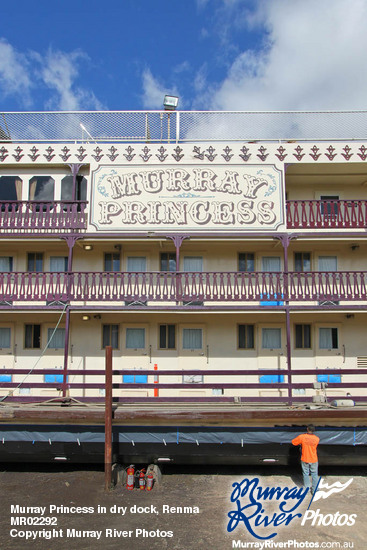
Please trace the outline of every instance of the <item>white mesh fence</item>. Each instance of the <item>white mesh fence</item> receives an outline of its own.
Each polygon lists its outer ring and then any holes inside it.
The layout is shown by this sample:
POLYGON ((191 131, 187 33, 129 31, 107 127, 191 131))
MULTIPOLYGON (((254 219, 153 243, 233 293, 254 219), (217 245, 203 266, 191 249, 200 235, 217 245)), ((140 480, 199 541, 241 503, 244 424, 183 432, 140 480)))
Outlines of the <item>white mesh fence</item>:
POLYGON ((367 140, 367 111, 277 112, 244 112, 180 111, 173 112, 161 111, 101 111, 63 112, 9 112, 0 114, 0 141, 28 142, 140 142, 229 141, 280 141, 363 140, 367 140))

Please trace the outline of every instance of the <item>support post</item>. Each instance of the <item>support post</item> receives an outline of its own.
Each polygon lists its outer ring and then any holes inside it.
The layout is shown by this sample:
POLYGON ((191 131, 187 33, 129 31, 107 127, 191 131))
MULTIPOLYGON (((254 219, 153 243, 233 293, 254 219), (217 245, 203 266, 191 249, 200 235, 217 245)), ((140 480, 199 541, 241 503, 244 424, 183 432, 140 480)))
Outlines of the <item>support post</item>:
POLYGON ((64 399, 67 395, 68 389, 67 375, 68 365, 69 343, 70 321, 70 304, 66 308, 66 312, 65 333, 64 356, 63 380, 62 385, 62 396, 64 399))
POLYGON ((181 285, 178 277, 177 272, 179 272, 180 252, 180 248, 182 244, 182 242, 186 239, 190 239, 190 235, 182 235, 178 234, 176 235, 167 235, 167 238, 170 238, 173 242, 175 246, 176 252, 176 303, 180 302, 179 301, 180 295, 179 297, 181 285))
POLYGON ((292 405, 293 401, 292 396, 292 364, 291 341, 290 311, 289 306, 289 276, 288 253, 288 248, 291 240, 292 240, 296 237, 293 235, 282 235, 279 239, 282 243, 284 251, 284 290, 286 321, 286 334, 287 362, 287 376, 288 404, 292 405))
POLYGON ((111 489, 112 477, 112 346, 106 346, 105 376, 105 490, 108 491, 111 489))
POLYGON ((287 350, 287 377, 288 381, 287 385, 288 389, 288 405, 292 405, 293 402, 292 397, 292 379, 291 356, 291 348, 290 325, 290 314, 289 307, 287 304, 286 309, 286 328, 287 350))
POLYGON ((62 395, 64 397, 66 397, 67 391, 67 381, 68 359, 69 350, 70 330, 70 303, 72 299, 70 294, 71 284, 72 270, 73 248, 76 241, 81 237, 75 236, 67 236, 62 238, 66 241, 68 248, 68 259, 67 272, 65 273, 66 281, 65 295, 68 305, 66 309, 65 339, 64 350, 64 367, 63 372, 62 395))

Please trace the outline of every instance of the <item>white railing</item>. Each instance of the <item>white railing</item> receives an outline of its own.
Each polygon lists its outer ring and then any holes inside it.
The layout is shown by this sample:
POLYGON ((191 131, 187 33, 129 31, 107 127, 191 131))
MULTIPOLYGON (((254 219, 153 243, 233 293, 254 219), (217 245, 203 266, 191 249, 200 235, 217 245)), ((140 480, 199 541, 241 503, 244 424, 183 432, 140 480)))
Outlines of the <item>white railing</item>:
POLYGON ((117 142, 158 142, 171 143, 190 141, 291 141, 355 140, 362 141, 367 139, 367 111, 281 111, 277 112, 203 111, 101 111, 49 112, 9 112, 0 114, 0 142, 76 142, 80 143, 117 142))

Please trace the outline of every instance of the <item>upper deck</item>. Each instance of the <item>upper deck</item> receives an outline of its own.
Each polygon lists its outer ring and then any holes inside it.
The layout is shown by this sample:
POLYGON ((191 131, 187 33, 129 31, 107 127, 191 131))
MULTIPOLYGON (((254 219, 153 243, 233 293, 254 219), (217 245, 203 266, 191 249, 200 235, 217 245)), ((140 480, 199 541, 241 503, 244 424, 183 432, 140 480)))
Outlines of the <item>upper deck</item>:
POLYGON ((291 231, 341 230, 360 233, 365 231, 367 212, 366 170, 363 166, 367 159, 366 112, 157 112, 79 112, 3 113, 0 122, 0 228, 8 235, 77 233, 97 235, 160 236, 175 233, 205 236, 271 235, 291 231), (315 193, 315 183, 324 191, 324 195, 315 193), (341 186, 344 190, 344 198, 335 193, 341 186))

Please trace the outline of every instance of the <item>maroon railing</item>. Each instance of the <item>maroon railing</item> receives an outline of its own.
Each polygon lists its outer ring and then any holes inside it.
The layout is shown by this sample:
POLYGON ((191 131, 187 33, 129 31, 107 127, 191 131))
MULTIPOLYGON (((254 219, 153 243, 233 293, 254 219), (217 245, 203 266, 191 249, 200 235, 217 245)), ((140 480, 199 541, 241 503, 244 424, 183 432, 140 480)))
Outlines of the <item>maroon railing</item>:
MULTIPOLYGON (((320 375, 337 375, 341 381, 327 383, 326 397, 330 400, 340 397, 340 389, 343 393, 352 392, 354 401, 363 402, 367 401, 367 369, 329 369, 267 369, 266 371, 259 369, 244 370, 210 369, 201 370, 197 369, 165 370, 139 369, 139 376, 147 376, 147 383, 124 382, 124 376, 129 376, 136 371, 129 369, 113 370, 113 389, 175 390, 190 389, 226 389, 226 397, 182 397, 171 395, 160 396, 136 397, 127 395, 113 398, 115 402, 145 401, 155 402, 184 401, 220 401, 233 402, 238 394, 238 390, 253 390, 274 389, 283 390, 283 395, 275 396, 245 395, 240 398, 243 402, 300 402, 312 401, 312 396, 289 396, 289 392, 296 389, 314 389, 314 383, 320 375), (177 376, 185 376, 201 375, 204 381, 198 383, 178 382, 177 376), (269 378, 274 377, 277 381, 261 382, 264 372, 269 378), (294 377, 302 377, 302 381, 294 382, 294 377), (246 377, 246 381, 238 382, 239 377, 246 377), (158 383, 153 380, 158 374, 160 378, 158 383), (230 381, 232 376, 238 377, 235 382, 230 381), (357 389, 362 390, 359 395, 355 395, 357 389), (344 379, 351 376, 353 381, 344 379), (174 377, 174 382, 169 381, 170 377, 174 377), (250 382, 247 377, 253 377, 250 382)), ((27 369, 2 369, 1 376, 8 376, 12 380, 0 382, 1 390, 10 390, 6 401, 44 401, 50 398, 44 394, 44 389, 62 390, 63 386, 77 394, 80 401, 104 401, 104 398, 87 394, 91 391, 104 388, 105 369, 94 370, 90 369, 83 370, 71 369, 65 373, 61 370, 35 368, 30 375, 27 369), (33 389, 33 395, 13 396, 12 391, 19 386, 33 389), (57 377, 58 381, 46 382, 46 376, 57 377), (28 378, 19 383, 14 377, 23 378, 26 373, 28 378), (37 390, 43 390, 43 395, 37 395, 37 390)))
POLYGON ((72 273, 28 272, 0 272, 0 301, 44 300, 49 301, 66 300, 89 301, 124 301, 128 303, 165 302, 183 302, 188 305, 199 305, 203 302, 260 302, 260 305, 282 305, 285 300, 310 301, 335 300, 358 301, 367 299, 367 272, 341 272, 291 272, 287 274, 274 272, 189 272, 76 272, 72 273))
MULTIPOLYGON (((1 230, 22 231, 26 230, 35 231, 55 231, 86 228, 86 201, 0 201, 0 226, 1 230)), ((367 224, 367 200, 288 200, 286 204, 288 229, 343 228, 365 228, 367 224)))
POLYGON ((85 211, 87 202, 85 201, 0 201, 0 230, 22 231, 27 230, 36 232, 45 230, 55 232, 64 231, 72 229, 85 229, 87 220, 85 211))
POLYGON ((288 229, 293 229, 300 228, 307 229, 312 228, 365 228, 367 224, 367 200, 289 200, 286 202, 287 218, 287 225, 288 229))

